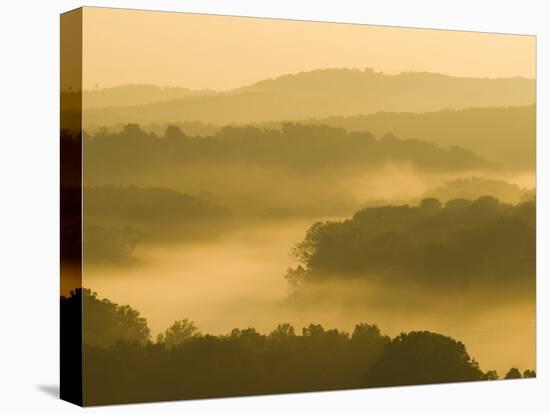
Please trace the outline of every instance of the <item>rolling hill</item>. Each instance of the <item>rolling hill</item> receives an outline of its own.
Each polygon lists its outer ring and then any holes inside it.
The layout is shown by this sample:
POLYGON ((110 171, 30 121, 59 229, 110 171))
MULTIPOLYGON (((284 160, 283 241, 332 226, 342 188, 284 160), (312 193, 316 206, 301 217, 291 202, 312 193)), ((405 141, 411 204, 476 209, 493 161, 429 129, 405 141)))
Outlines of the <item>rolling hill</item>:
POLYGON ((89 108, 87 93, 84 98, 86 128, 132 122, 143 124, 164 121, 172 122, 195 121, 218 124, 245 123, 367 114, 380 111, 401 112, 423 112, 474 107, 509 106, 532 105, 535 101, 535 81, 518 77, 498 79, 474 78, 461 78, 438 74, 409 72, 393 75, 388 75, 367 69, 324 69, 288 75, 262 81, 249 86, 218 94, 193 96, 187 92, 185 97, 149 103, 136 100, 134 105, 89 108))

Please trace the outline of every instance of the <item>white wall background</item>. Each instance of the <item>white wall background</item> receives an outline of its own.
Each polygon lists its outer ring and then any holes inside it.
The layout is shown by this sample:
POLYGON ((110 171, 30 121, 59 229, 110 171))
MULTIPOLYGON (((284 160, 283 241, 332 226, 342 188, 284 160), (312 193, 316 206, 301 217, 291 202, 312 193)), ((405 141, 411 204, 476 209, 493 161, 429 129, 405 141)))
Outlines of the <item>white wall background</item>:
POLYGON ((409 412, 414 413, 549 412, 550 406, 550 322, 549 261, 542 252, 548 251, 548 220, 544 212, 550 211, 550 201, 547 184, 550 169, 543 161, 550 161, 549 147, 544 142, 548 137, 550 112, 548 82, 550 71, 550 11, 546 1, 401 0, 356 1, 256 0, 121 0, 80 2, 67 0, 3 2, 0 12, 0 334, 0 413, 60 413, 77 411, 76 407, 55 398, 58 385, 58 143, 59 13, 84 5, 154 9, 236 15, 300 19, 530 34, 538 36, 538 245, 538 378, 534 380, 410 387, 280 396, 239 398, 101 408, 102 412, 120 413, 129 411, 143 413, 175 412, 204 413, 217 412, 262 413, 301 412, 409 412))

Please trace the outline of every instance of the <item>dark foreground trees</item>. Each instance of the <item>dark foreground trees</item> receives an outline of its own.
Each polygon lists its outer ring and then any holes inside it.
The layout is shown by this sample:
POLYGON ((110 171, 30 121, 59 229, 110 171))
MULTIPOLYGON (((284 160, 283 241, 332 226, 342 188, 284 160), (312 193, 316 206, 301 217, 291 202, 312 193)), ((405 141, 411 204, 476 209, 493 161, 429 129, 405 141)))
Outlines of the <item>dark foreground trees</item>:
POLYGON ((380 357, 370 369, 366 376, 366 385, 372 387, 379 387, 399 385, 410 385, 481 380, 485 378, 476 361, 471 359, 462 343, 451 338, 439 334, 426 331, 418 332, 402 333, 391 341, 385 348, 380 357))
POLYGON ((106 299, 99 299, 96 292, 93 292, 89 289, 77 289, 71 292, 67 297, 61 296, 61 318, 69 323, 73 323, 71 316, 76 315, 82 316, 83 336, 83 342, 88 345, 107 348, 116 343, 121 341, 134 342, 142 345, 147 343, 150 339, 150 331, 146 319, 140 316, 139 312, 128 305, 119 305, 106 299))
POLYGON ((89 405, 180 399, 188 399, 331 390, 468 381, 492 380, 498 378, 495 371, 484 373, 468 354, 463 344, 449 337, 426 331, 404 333, 392 340, 381 334, 376 325, 358 324, 351 336, 336 329, 326 330, 320 325, 310 324, 298 336, 291 325, 283 324, 267 335, 258 333, 254 328, 235 329, 228 335, 192 335, 176 345, 168 346, 164 343, 148 343, 142 346, 136 342, 120 341, 108 348, 93 346, 84 346, 84 402, 89 405))
MULTIPOLYGON (((62 319, 69 321, 67 312, 72 312, 83 297, 84 303, 83 331, 84 335, 83 370, 84 404, 89 405, 153 401, 332 390, 373 387, 498 379, 495 371, 482 372, 476 362, 468 354, 464 345, 452 338, 426 331, 403 333, 392 340, 381 332, 375 324, 358 323, 351 334, 337 329, 326 329, 318 324, 310 324, 298 332, 291 324, 281 324, 268 334, 259 333, 254 328, 236 329, 225 335, 203 335, 191 320, 184 319, 177 321, 153 342, 145 319, 134 309, 99 298, 89 290, 79 290, 61 301, 62 319)), ((534 371, 526 371, 524 377, 534 376, 534 371)), ((76 349, 81 347, 79 343, 71 345, 76 349)))
MULTIPOLYGON (((145 319, 133 308, 116 304, 87 289, 80 289, 61 299, 61 315, 65 333, 70 326, 82 327, 84 345, 82 359, 84 403, 89 405, 219 397, 315 391, 499 379, 495 371, 482 372, 476 361, 470 357, 464 345, 452 338, 426 331, 403 333, 392 340, 374 324, 361 323, 356 325, 351 335, 337 329, 326 329, 318 324, 310 324, 299 332, 289 323, 280 324, 269 334, 258 333, 254 328, 236 329, 225 335, 203 335, 191 320, 185 319, 177 321, 153 342, 145 319), (79 324, 79 309, 84 309, 82 325, 79 324)), ((80 364, 80 341, 72 342, 63 337, 63 353, 73 355, 75 367, 80 364)), ((536 377, 535 371, 527 370, 522 375, 517 368, 513 368, 505 375, 505 379, 536 377)), ((71 358, 65 358, 65 363, 71 364, 71 358)))
POLYGON ((523 376, 522 375, 518 368, 514 367, 512 367, 506 374, 504 378, 505 379, 510 379, 531 378, 535 378, 536 374, 534 370, 530 370, 528 369, 524 371, 523 376))
POLYGON ((84 402, 91 405, 130 402, 251 395, 358 388, 364 386, 364 374, 379 356, 390 339, 382 334, 375 325, 363 324, 357 325, 352 335, 335 329, 327 330, 320 325, 312 324, 304 328, 299 335, 290 324, 281 324, 267 335, 257 332, 254 328, 234 329, 227 335, 199 335, 194 329, 189 335, 182 335, 190 325, 187 320, 183 329, 175 325, 167 331, 160 342, 141 345, 135 342, 120 341, 109 347, 84 345, 84 402), (168 342, 169 337, 179 339, 168 342))

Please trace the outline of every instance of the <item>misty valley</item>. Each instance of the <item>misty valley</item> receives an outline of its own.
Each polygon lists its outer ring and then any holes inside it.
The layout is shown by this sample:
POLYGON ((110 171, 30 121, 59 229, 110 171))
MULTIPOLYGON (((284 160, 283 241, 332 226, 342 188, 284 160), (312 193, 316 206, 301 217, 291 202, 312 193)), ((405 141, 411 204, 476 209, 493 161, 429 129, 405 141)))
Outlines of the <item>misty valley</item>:
MULTIPOLYGON (((84 391, 86 404, 216 397, 529 377, 535 377, 536 208, 535 177, 534 81, 522 78, 484 79, 409 72, 391 76, 369 70, 330 69, 285 75, 228 91, 130 85, 82 92, 84 131, 61 130, 61 151, 77 158, 82 150, 82 183, 68 183, 61 188, 61 202, 65 207, 62 267, 75 272, 82 259, 82 288, 62 284, 61 310, 66 326, 76 323, 69 312, 83 302, 84 391)), ((75 110, 69 106, 64 119, 71 120, 75 110)), ((67 161, 66 171, 80 168, 67 161)), ((68 103, 78 98, 66 91, 68 103)))

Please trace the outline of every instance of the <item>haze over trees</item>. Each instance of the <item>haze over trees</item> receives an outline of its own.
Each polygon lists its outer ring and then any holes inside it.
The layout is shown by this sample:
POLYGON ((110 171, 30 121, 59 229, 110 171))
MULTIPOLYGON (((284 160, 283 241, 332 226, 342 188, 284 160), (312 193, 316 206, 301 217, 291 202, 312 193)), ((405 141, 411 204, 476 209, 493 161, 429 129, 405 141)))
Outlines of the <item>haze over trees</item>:
MULTIPOLYGON (((529 338, 535 297, 536 200, 533 179, 535 160, 535 80, 519 78, 484 79, 409 72, 389 76, 372 70, 328 69, 285 75, 225 92, 145 85, 129 85, 68 95, 74 106, 85 105, 83 134, 62 130, 61 150, 77 158, 83 153, 83 182, 64 183, 60 194, 68 217, 81 218, 80 202, 84 203, 81 234, 78 220, 68 221, 62 242, 69 259, 83 258, 88 286, 133 306, 122 306, 97 296, 91 289, 78 290, 61 299, 62 314, 83 301, 85 396, 88 404, 198 398, 498 379, 497 367, 504 378, 535 377, 534 371, 509 367, 532 368, 529 338), (500 349, 486 339, 488 330, 513 327, 517 322, 518 334, 500 349), (491 361, 481 367, 469 354, 467 349, 491 361), (511 342, 519 338, 523 347, 515 354, 511 342), (393 337, 383 334, 373 320, 385 326, 393 337), (135 308, 146 310, 149 324, 135 308)), ((80 173, 80 163, 64 165, 80 173)))
MULTIPOLYGON (((263 129, 280 129, 284 123, 292 122, 303 125, 325 125, 344 129, 349 132, 357 132, 368 131, 378 137, 391 133, 403 139, 417 139, 436 144, 444 148, 458 146, 470 149, 483 158, 505 165, 516 170, 535 170, 536 151, 535 128, 536 108, 534 104, 525 106, 505 106, 481 108, 475 107, 457 110, 446 109, 437 111, 417 113, 413 112, 380 112, 364 115, 336 116, 308 119, 290 118, 284 121, 266 121, 240 125, 244 126, 248 125, 263 129)), ((143 130, 162 136, 169 125, 177 126, 186 136, 213 136, 224 126, 222 125, 197 121, 141 123, 143 130)), ((121 131, 124 123, 110 125, 109 129, 113 131, 121 131)), ((96 133, 98 128, 90 125, 89 133, 96 133)))
POLYGON ((184 240, 206 239, 220 233, 231 225, 231 210, 223 205, 212 195, 204 192, 199 194, 191 195, 163 188, 128 186, 99 186, 95 187, 85 187, 83 191, 87 201, 86 226, 92 227, 97 226, 121 229, 129 229, 137 234, 143 242, 174 242, 184 240))
POLYGON ((169 126, 162 137, 143 131, 139 125, 128 124, 119 133, 111 133, 105 129, 99 131, 86 141, 86 161, 91 162, 90 169, 95 173, 88 178, 98 180, 103 175, 115 180, 129 170, 133 172, 138 168, 159 167, 162 162, 171 165, 180 163, 193 164, 231 163, 231 167, 244 162, 268 168, 275 166, 291 169, 296 172, 307 172, 313 169, 323 169, 332 166, 359 164, 366 168, 392 161, 410 162, 417 168, 422 170, 451 171, 486 167, 491 165, 470 151, 459 147, 444 149, 436 145, 413 139, 403 140, 391 134, 387 134, 378 139, 368 132, 348 133, 343 129, 326 126, 310 126, 288 123, 283 125, 281 130, 266 130, 253 127, 225 127, 211 137, 188 137, 177 127, 169 126), (100 172, 93 167, 102 161, 104 167, 100 172), (115 164, 120 168, 114 172, 115 164))
MULTIPOLYGON (((134 251, 138 245, 156 243, 173 243, 178 241, 208 239, 231 227, 231 210, 221 204, 209 193, 190 195, 167 189, 131 186, 108 186, 83 187, 83 195, 86 200, 86 211, 83 230, 86 249, 85 261, 89 264, 106 264, 129 265, 136 262, 134 251)), ((72 216, 79 216, 81 190, 77 187, 62 187, 61 195, 65 208, 64 212, 67 221, 72 216)), ((81 235, 77 228, 64 231, 63 243, 70 258, 78 258, 80 254, 78 239, 81 235)))
POLYGON ((119 133, 101 129, 92 136, 85 136, 85 164, 84 179, 88 186, 100 186, 104 185, 162 187, 194 195, 207 192, 220 199, 222 204, 230 208, 234 215, 277 216, 305 216, 349 213, 372 195, 367 186, 363 190, 357 180, 371 180, 369 185, 380 188, 379 180, 375 182, 375 177, 382 174, 384 168, 404 169, 403 174, 423 174, 429 182, 430 176, 465 173, 469 171, 494 170, 499 168, 468 150, 457 147, 446 149, 418 140, 402 140, 390 134, 377 138, 367 132, 348 133, 342 129, 324 126, 306 126, 288 123, 279 130, 266 130, 253 127, 224 127, 211 137, 188 137, 178 127, 169 126, 161 137, 146 132, 137 125, 126 125, 119 133), (265 191, 265 182, 278 182, 269 191, 265 191))
POLYGON ((535 377, 536 355, 536 42, 534 37, 323 23, 88 8, 64 14, 62 49, 60 168, 62 398, 87 405, 255 395, 535 377))
POLYGON ((467 178, 460 178, 446 182, 424 193, 423 198, 435 198, 443 202, 449 201, 453 199, 459 199, 474 200, 484 196, 491 196, 502 202, 507 203, 516 204, 534 198, 531 192, 514 184, 501 180, 479 177, 469 177, 467 178))

